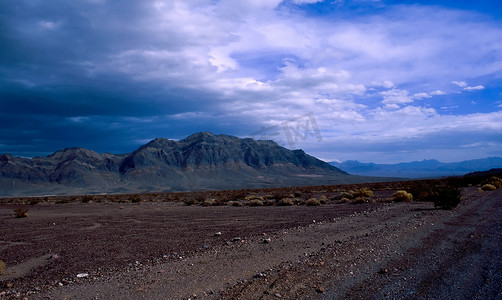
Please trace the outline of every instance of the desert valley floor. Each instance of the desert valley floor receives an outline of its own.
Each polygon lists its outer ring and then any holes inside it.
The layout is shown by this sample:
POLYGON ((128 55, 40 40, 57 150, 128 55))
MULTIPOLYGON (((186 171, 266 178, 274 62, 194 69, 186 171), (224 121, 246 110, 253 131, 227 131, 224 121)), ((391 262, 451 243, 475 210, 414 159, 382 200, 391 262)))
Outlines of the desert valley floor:
POLYGON ((431 202, 390 203, 385 201, 361 204, 339 203, 332 201, 320 206, 187 206, 182 203, 146 201, 139 203, 82 202, 56 203, 40 203, 29 206, 28 218, 14 218, 12 212, 20 204, 4 202, 0 207, 0 257, 6 264, 6 270, 0 277, 1 299, 305 299, 502 299, 502 189, 486 192, 474 187, 462 188, 463 202, 453 210, 436 210, 431 202))

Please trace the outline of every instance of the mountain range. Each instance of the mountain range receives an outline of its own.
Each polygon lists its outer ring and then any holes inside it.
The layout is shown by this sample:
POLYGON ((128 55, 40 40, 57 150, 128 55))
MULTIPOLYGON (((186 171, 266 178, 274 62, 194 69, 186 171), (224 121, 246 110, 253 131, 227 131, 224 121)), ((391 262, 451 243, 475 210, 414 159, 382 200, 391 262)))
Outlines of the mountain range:
POLYGON ((183 191, 191 190, 230 189, 351 183, 375 181, 382 181, 383 179, 350 175, 336 167, 309 155, 301 150, 289 150, 272 141, 255 140, 248 138, 242 139, 227 135, 216 135, 206 132, 200 132, 178 141, 161 138, 154 139, 131 153, 123 154, 98 153, 84 148, 69 148, 58 151, 46 157, 22 158, 6 154, 0 155, 0 196, 52 195, 71 194, 120 193, 183 191))
POLYGON ((477 171, 488 170, 494 168, 502 168, 502 158, 498 157, 489 157, 489 158, 470 160, 459 162, 445 163, 435 160, 427 160, 404 163, 388 164, 363 163, 356 160, 349 160, 341 163, 335 162, 330 162, 330 164, 351 174, 367 176, 401 177, 404 178, 431 178, 458 175, 462 175, 477 171))

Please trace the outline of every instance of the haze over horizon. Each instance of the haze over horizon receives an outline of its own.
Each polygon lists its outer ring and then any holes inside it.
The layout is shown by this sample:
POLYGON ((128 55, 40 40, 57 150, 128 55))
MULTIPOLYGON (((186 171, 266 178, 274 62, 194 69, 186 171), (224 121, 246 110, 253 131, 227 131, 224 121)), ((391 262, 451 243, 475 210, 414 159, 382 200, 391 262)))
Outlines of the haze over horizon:
POLYGON ((309 154, 327 161, 357 160, 362 162, 391 163, 436 159, 443 162, 453 162, 502 155, 502 2, 485 0, 463 2, 446 0, 430 1, 352 0, 259 0, 129 1, 113 2, 105 0, 46 1, 4 0, 0 5, 0 152, 27 157, 44 156, 66 147, 82 147, 99 152, 128 153, 158 136, 178 140, 200 131, 273 140, 290 149, 300 148, 309 154))

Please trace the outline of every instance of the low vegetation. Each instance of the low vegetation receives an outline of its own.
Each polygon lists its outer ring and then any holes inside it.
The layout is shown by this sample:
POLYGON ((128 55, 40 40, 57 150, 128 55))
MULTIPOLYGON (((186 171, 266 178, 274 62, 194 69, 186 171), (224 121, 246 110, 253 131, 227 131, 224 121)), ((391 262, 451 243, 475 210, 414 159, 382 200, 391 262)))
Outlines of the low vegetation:
POLYGON ((317 206, 321 205, 321 203, 318 199, 314 198, 311 198, 307 200, 306 203, 307 206, 317 206))
POLYGON ((28 208, 16 208, 18 209, 14 209, 14 216, 17 218, 23 218, 28 217, 28 208))
POLYGON ((392 201, 397 202, 411 202, 413 199, 413 195, 410 193, 404 190, 399 190, 392 195, 392 201))
POLYGON ((0 275, 3 275, 5 271, 6 265, 4 261, 0 260, 0 275))
POLYGON ((492 191, 497 189, 497 187, 491 184, 485 184, 480 188, 484 191, 492 191))
POLYGON ((450 210, 457 206, 461 201, 461 196, 460 191, 457 187, 443 186, 438 186, 433 192, 430 197, 430 201, 434 203, 435 208, 440 208, 446 210, 450 210))

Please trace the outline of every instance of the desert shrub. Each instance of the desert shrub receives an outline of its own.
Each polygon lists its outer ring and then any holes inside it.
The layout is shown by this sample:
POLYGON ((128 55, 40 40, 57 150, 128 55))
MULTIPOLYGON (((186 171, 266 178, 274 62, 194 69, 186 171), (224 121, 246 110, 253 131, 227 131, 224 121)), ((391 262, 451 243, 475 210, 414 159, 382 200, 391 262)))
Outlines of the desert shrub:
POLYGON ((86 195, 82 197, 81 202, 84 203, 89 203, 92 199, 93 201, 93 197, 88 195, 86 195))
POLYGON ((35 205, 39 203, 39 200, 37 199, 32 199, 29 204, 31 205, 35 205))
POLYGON ((230 201, 229 200, 228 205, 239 207, 244 205, 239 201, 230 201))
POLYGON ((189 198, 185 200, 184 203, 188 206, 195 205, 199 203, 198 201, 197 201, 193 198, 189 198))
POLYGON ((0 260, 0 275, 3 275, 5 271, 6 265, 4 261, 0 260))
POLYGON ((354 198, 355 197, 373 197, 373 195, 374 195, 372 190, 368 188, 362 188, 357 190, 353 193, 354 198))
POLYGON ((250 206, 262 206, 264 205, 263 201, 262 201, 258 199, 255 199, 248 201, 246 204, 250 206))
POLYGON ((350 203, 350 199, 345 197, 343 197, 342 199, 341 197, 340 203, 350 203))
POLYGON ((399 190, 392 195, 392 201, 399 202, 409 202, 413 200, 413 196, 412 194, 407 192, 408 191, 400 190, 399 190))
POLYGON ((56 204, 66 204, 70 202, 69 199, 61 199, 57 201, 56 204))
POLYGON ((294 191, 294 197, 297 197, 295 198, 300 197, 304 194, 300 191, 294 191))
POLYGON ((324 195, 323 195, 319 197, 319 200, 321 204, 326 204, 328 200, 328 198, 324 195))
POLYGON ((353 199, 352 203, 355 204, 363 204, 368 202, 368 200, 364 197, 357 197, 353 199))
POLYGON ((497 187, 491 184, 485 184, 480 188, 484 191, 492 191, 497 189, 497 187))
POLYGON ((265 202, 264 200, 264 205, 267 206, 271 206, 275 205, 276 202, 273 200, 266 200, 265 202))
POLYGON ((461 197, 459 188, 445 186, 441 186, 436 188, 435 190, 429 198, 434 204, 435 208, 439 208, 447 210, 451 209, 457 206, 461 201, 461 197))
POLYGON ((294 205, 294 202, 292 198, 285 198, 281 199, 278 203, 279 206, 290 206, 294 205))
POLYGON ((314 198, 311 198, 307 200, 306 203, 307 206, 317 206, 321 205, 321 203, 318 199, 314 198))
POLYGON ((28 217, 28 208, 16 208, 18 209, 14 209, 14 216, 17 218, 23 218, 28 217))
POLYGON ((483 186, 488 184, 493 186, 497 189, 498 188, 502 188, 502 179, 498 177, 492 176, 494 177, 492 177, 488 179, 483 181, 482 184, 483 186))
POLYGON ((215 200, 213 199, 204 199, 206 200, 202 201, 202 206, 211 206, 215 204, 215 200))
POLYGON ((133 203, 138 203, 142 202, 142 200, 140 196, 141 195, 134 194, 136 195, 131 195, 128 197, 128 201, 132 202, 133 203))
POLYGON ((345 191, 340 194, 340 198, 346 198, 351 199, 355 198, 353 191, 345 191))
POLYGON ((413 200, 418 201, 428 201, 427 199, 435 188, 435 183, 433 183, 429 181, 415 181, 417 182, 412 182, 408 188, 407 187, 408 192, 412 194, 413 196, 413 200))

